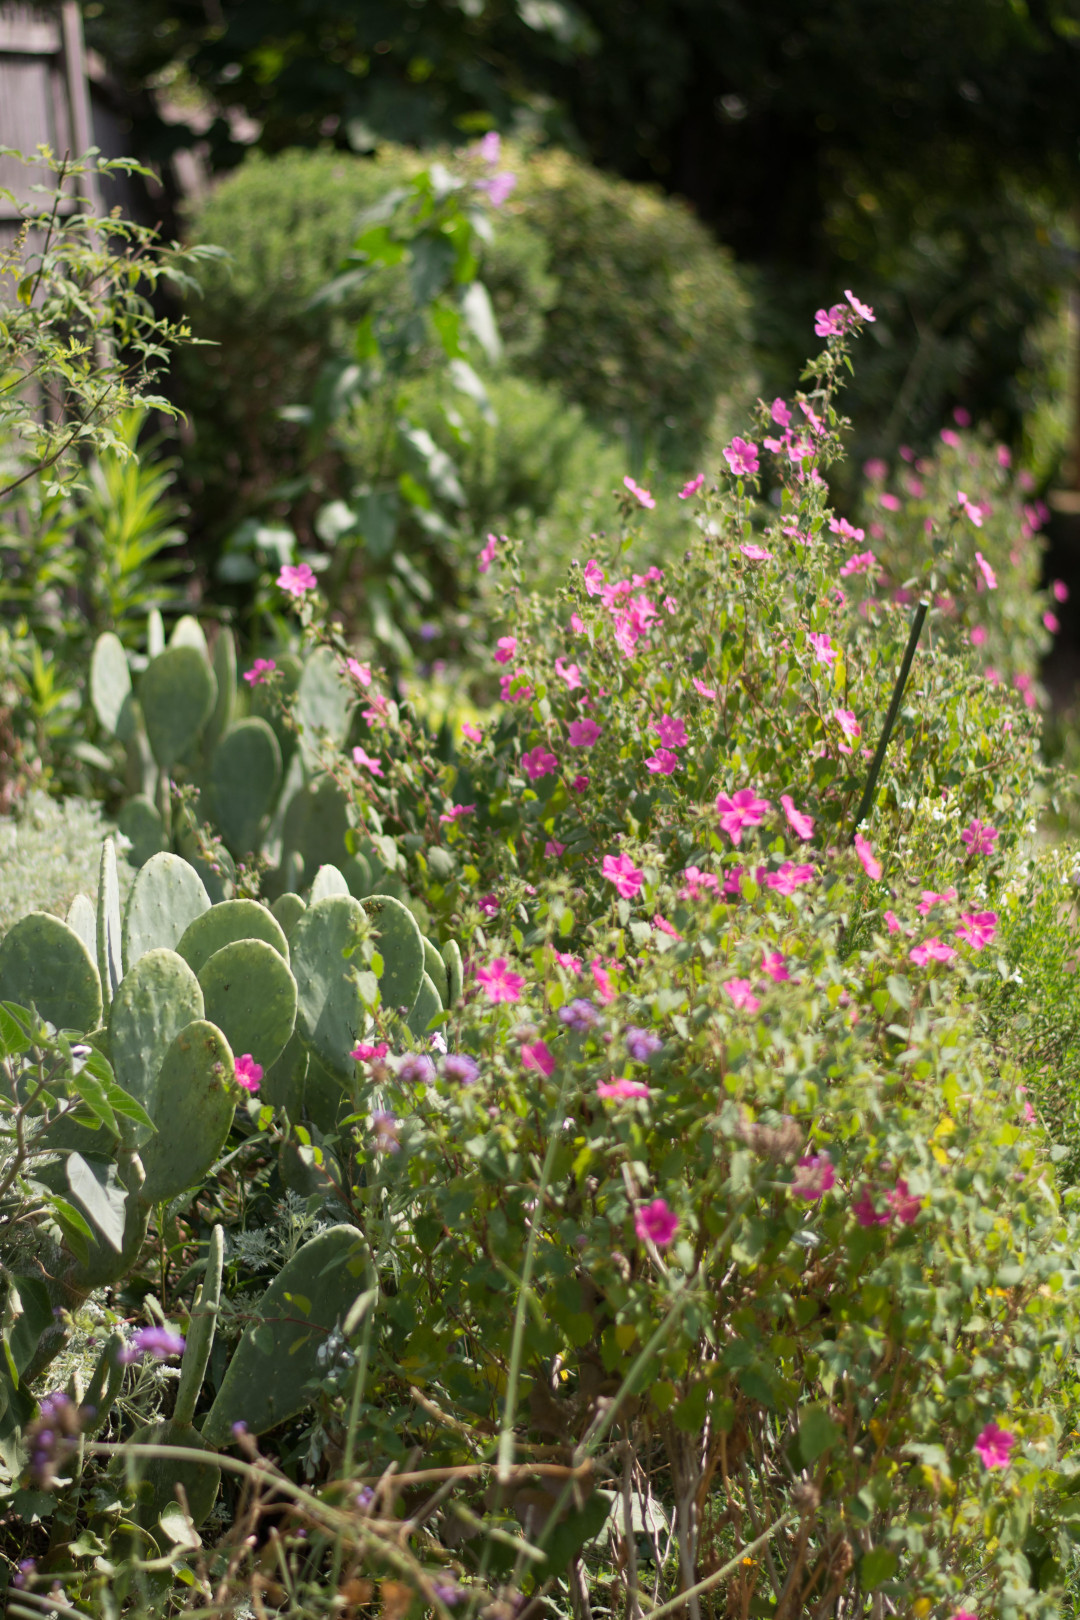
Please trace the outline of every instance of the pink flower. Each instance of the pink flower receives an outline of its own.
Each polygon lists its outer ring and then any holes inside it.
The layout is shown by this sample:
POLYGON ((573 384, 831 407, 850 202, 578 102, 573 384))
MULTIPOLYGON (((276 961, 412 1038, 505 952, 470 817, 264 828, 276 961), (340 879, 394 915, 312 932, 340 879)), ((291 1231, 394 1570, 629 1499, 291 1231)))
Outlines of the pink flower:
POLYGON ((973 950, 980 951, 992 942, 995 934, 998 920, 997 914, 991 911, 972 914, 962 914, 961 925, 956 930, 956 935, 970 945, 973 950))
POLYGON ((811 1202, 816 1202, 835 1185, 836 1179, 835 1171, 827 1154, 806 1155, 799 1160, 791 1186, 793 1196, 811 1202))
POLYGON ((466 739, 476 744, 481 743, 483 734, 481 728, 467 721, 462 723, 461 730, 466 739))
POLYGON ((522 764, 530 780, 535 781, 556 771, 558 764, 557 757, 539 744, 531 750, 522 755, 522 764))
POLYGON ((596 596, 600 594, 604 581, 604 571, 595 560, 591 559, 586 565, 583 574, 583 579, 587 593, 591 596, 596 596))
POLYGON ((624 486, 637 500, 641 506, 647 509, 655 508, 656 504, 655 499, 649 491, 640 486, 627 474, 623 479, 624 486))
POLYGON ((859 1225, 864 1228, 880 1225, 887 1225, 893 1217, 888 1209, 879 1213, 874 1204, 870 1190, 864 1186, 861 1190, 858 1198, 852 1201, 852 1210, 859 1225))
POLYGON ((603 1004, 608 1005, 615 999, 617 992, 612 982, 610 974, 599 961, 593 961, 590 965, 590 971, 600 999, 603 1004))
POLYGON ((517 650, 517 639, 513 636, 505 636, 499 638, 497 642, 497 649, 494 655, 495 661, 500 664, 507 664, 515 657, 517 650))
POLYGON ((801 886, 812 881, 814 876, 814 868, 810 865, 795 865, 790 862, 785 862, 778 871, 770 874, 765 879, 765 885, 789 897, 801 886))
POLYGON ((667 749, 661 748, 652 756, 647 757, 644 762, 648 771, 653 774, 671 775, 679 768, 679 760, 677 755, 667 749))
POLYGON ((888 476, 888 465, 886 461, 880 458, 870 458, 864 464, 863 471, 867 479, 875 483, 883 481, 888 476))
POLYGON ((651 1242, 660 1247, 665 1247, 672 1241, 678 1229, 679 1223, 678 1218, 663 1198, 657 1198, 637 1211, 635 1215, 635 1233, 642 1242, 651 1242))
POLYGON ((499 903, 497 897, 493 894, 488 894, 479 898, 477 902, 478 908, 483 916, 489 919, 497 915, 499 910, 499 903))
POLYGON ((920 915, 924 917, 928 915, 930 910, 939 903, 946 903, 957 898, 957 892, 955 887, 951 886, 939 894, 937 891, 923 890, 918 909, 920 915))
POLYGON ((740 865, 735 865, 730 868, 724 878, 722 889, 723 894, 728 897, 737 898, 741 897, 741 884, 745 869, 740 865))
POLYGON ((681 717, 669 715, 664 715, 653 721, 651 728, 658 736, 661 744, 666 748, 678 748, 686 745, 688 741, 685 724, 681 717))
POLYGON ((816 661, 828 668, 835 662, 837 655, 837 649, 833 648, 830 637, 827 633, 819 632, 810 632, 807 638, 810 645, 814 652, 816 661))
POLYGON ((843 539, 853 542, 862 541, 865 537, 865 531, 861 528, 854 527, 846 518, 830 518, 829 523, 829 530, 843 539))
POLYGON ((679 934, 672 924, 657 912, 652 919, 652 927, 677 940, 681 940, 683 936, 679 934))
POLYGON ((742 979, 734 979, 725 983, 722 987, 728 995, 737 1010, 744 1010, 754 1013, 760 1008, 760 1002, 752 992, 752 987, 750 981, 742 979))
POLYGON ((498 544, 500 539, 505 539, 505 537, 499 537, 489 532, 484 546, 478 556, 478 569, 481 574, 486 574, 490 569, 495 557, 498 544))
POLYGON ((746 543, 740 545, 740 551, 752 561, 771 560, 774 554, 757 544, 746 543))
POLYGON ((245 1053, 235 1059, 235 1077, 239 1085, 251 1094, 259 1090, 264 1071, 262 1066, 255 1062, 250 1053, 245 1053))
POLYGON ((971 629, 969 638, 972 645, 977 647, 981 646, 986 642, 987 634, 986 628, 980 625, 971 629))
POLYGON ((256 659, 251 669, 245 672, 242 678, 252 686, 265 683, 269 674, 277 668, 275 660, 256 659))
POLYGON ((518 1001, 525 986, 525 978, 511 969, 508 961, 501 957, 493 960, 489 966, 481 966, 476 969, 476 978, 483 988, 489 1001, 493 1003, 513 1003, 518 1001))
POLYGON ((283 565, 277 577, 277 584, 283 591, 297 599, 302 598, 304 594, 316 588, 316 577, 310 566, 304 563, 297 565, 283 565))
POLYGON ((896 495, 889 492, 883 492, 879 497, 881 506, 886 510, 894 513, 900 510, 902 504, 900 500, 896 495))
POLYGON ((555 1067, 555 1060, 545 1042, 537 1040, 530 1044, 521 1044, 521 1058, 523 1067, 537 1070, 549 1078, 555 1067))
POLYGON ((738 476, 755 476, 759 469, 759 459, 757 446, 752 442, 747 441, 736 435, 723 452, 731 471, 738 476))
POLYGON ((590 779, 589 775, 579 774, 573 778, 571 785, 572 791, 578 794, 584 793, 590 784, 590 779))
POLYGON ((1057 634, 1060 630, 1060 622, 1057 617, 1053 612, 1048 610, 1043 614, 1042 619, 1043 624, 1047 631, 1053 634, 1057 634))
POLYGON ((1061 605, 1068 600, 1069 594, 1068 586, 1062 580, 1055 580, 1051 587, 1052 593, 1056 601, 1061 605))
POLYGON ((644 881, 644 872, 635 867, 630 857, 624 853, 617 856, 605 855, 602 866, 603 876, 614 884, 619 894, 624 898, 634 898, 640 891, 644 881))
POLYGON ((983 1429, 975 1441, 975 1449, 985 1467, 990 1470, 1008 1466, 1011 1452, 1016 1442, 1014 1435, 1000 1427, 996 1421, 991 1421, 983 1429))
POLYGON ((949 1620, 980 1620, 976 1612, 963 1609, 954 1612, 949 1620))
POLYGON ((946 962, 955 957, 957 953, 953 948, 943 943, 940 939, 934 937, 912 948, 910 952, 910 957, 917 965, 924 966, 931 960, 946 962))
POLYGON ((941 430, 940 435, 941 441, 951 448, 955 449, 959 449, 961 445, 961 441, 959 435, 952 429, 946 428, 941 430))
POLYGON ((562 657, 556 657, 555 662, 555 671, 565 683, 570 691, 574 690, 584 685, 580 669, 577 663, 567 664, 562 657))
POLYGON ((352 752, 354 763, 358 766, 366 768, 375 776, 383 777, 384 773, 380 761, 376 758, 369 756, 361 746, 355 746, 352 752))
POLYGON ((849 311, 842 305, 837 304, 830 307, 827 311, 823 308, 816 310, 814 333, 820 337, 841 335, 846 331, 850 321, 849 311))
POLYGON ((650 1089, 645 1083, 623 1078, 610 1082, 597 1082, 596 1095, 602 1099, 626 1100, 650 1097, 650 1089))
POLYGON ((740 789, 733 795, 719 794, 715 802, 715 807, 720 817, 720 827, 727 833, 736 847, 740 846, 743 827, 758 825, 772 807, 770 801, 757 798, 752 789, 740 789))
POLYGON ((565 970, 579 976, 582 971, 582 963, 580 958, 570 953, 554 951, 554 959, 556 964, 565 970))
POLYGON ((683 876, 686 882, 680 892, 680 898, 691 900, 696 898, 699 889, 703 889, 707 892, 717 892, 719 879, 714 874, 703 871, 695 865, 690 865, 684 871, 683 876))
POLYGON ((349 657, 346 661, 346 665, 349 672, 364 688, 370 687, 372 680, 372 673, 370 665, 363 664, 355 658, 349 657))
POLYGON ((916 1220, 922 1206, 922 1199, 910 1194, 907 1181, 899 1178, 895 1188, 887 1193, 885 1199, 890 1215, 896 1219, 900 1225, 910 1225, 916 1220))
POLYGON ((492 206, 497 209, 502 207, 517 184, 517 175, 510 171, 500 171, 490 177, 476 182, 477 189, 486 193, 492 206))
POLYGON ((682 500, 689 499, 699 491, 703 486, 705 477, 704 473, 700 473, 687 482, 679 493, 678 498, 682 500))
POLYGON ((440 824, 452 824, 463 817, 475 812, 476 804, 466 805, 465 804, 453 805, 449 811, 440 815, 439 820, 440 824))
POLYGON ((976 562, 988 589, 997 589, 997 578, 995 572, 979 550, 975 552, 976 562))
POLYGON ((350 1057, 357 1062, 369 1062, 375 1060, 380 1060, 387 1055, 388 1047, 386 1042, 376 1044, 360 1043, 350 1052, 350 1057))
POLYGON ((571 746, 577 747, 590 748, 595 745, 601 734, 601 727, 594 721, 589 719, 578 721, 571 721, 568 726, 568 739, 571 746))
POLYGON ((579 635, 585 633, 585 625, 578 612, 571 613, 570 624, 570 628, 572 632, 579 635))
POLYGON ((980 507, 969 499, 963 490, 957 490, 957 500, 961 510, 971 521, 977 527, 981 527, 983 522, 983 515, 980 507))
POLYGON ((567 846, 554 839, 550 839, 545 843, 544 852, 545 856, 552 858, 558 858, 563 854, 567 846))
POLYGON ((500 677, 500 699, 504 702, 528 702, 532 696, 532 689, 528 682, 526 671, 520 668, 500 677))
POLYGON ((876 557, 872 550, 860 553, 854 554, 842 565, 839 572, 841 577, 847 577, 871 570, 876 565, 876 557))
POLYGON ((970 825, 962 831, 961 838, 971 855, 990 855, 993 851, 994 845, 999 835, 998 830, 974 818, 970 825))
POLYGON ((899 920, 895 913, 891 910, 885 910, 884 917, 889 934, 894 934, 900 931, 901 925, 899 920))
POLYGON ((790 982, 791 977, 787 970, 784 956, 779 952, 775 951, 771 953, 763 952, 762 970, 776 983, 785 982, 790 982))
POLYGON ((834 715, 845 737, 850 741, 858 738, 861 734, 861 728, 852 711, 838 708, 834 710, 834 715))
POLYGON ((854 846, 859 859, 867 875, 874 881, 880 880, 882 873, 881 862, 873 855, 872 848, 868 840, 860 833, 856 833, 854 840, 854 846))
POLYGON ((699 695, 708 699, 716 701, 717 696, 717 692, 703 683, 695 676, 692 680, 692 684, 699 695))
POLYGON ((814 823, 812 817, 796 810, 791 795, 786 794, 781 796, 781 802, 787 821, 800 840, 808 840, 812 837, 814 823))
POLYGON ((857 317, 873 324, 876 320, 872 307, 862 302, 849 289, 845 291, 845 296, 852 309, 857 317))
POLYGON ((792 418, 792 413, 790 409, 782 398, 778 397, 773 401, 771 408, 771 419, 784 429, 789 426, 792 418))

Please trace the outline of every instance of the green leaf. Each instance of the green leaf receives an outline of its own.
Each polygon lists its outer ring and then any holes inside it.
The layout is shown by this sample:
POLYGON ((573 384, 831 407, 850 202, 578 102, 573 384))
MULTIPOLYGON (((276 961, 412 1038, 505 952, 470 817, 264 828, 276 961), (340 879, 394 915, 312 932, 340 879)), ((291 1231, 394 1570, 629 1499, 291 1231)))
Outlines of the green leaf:
POLYGON ((799 1431, 799 1444, 804 1463, 810 1466, 840 1438, 841 1430, 826 1408, 818 1405, 809 1405, 801 1409, 799 1431))
POLYGON ((89 1060, 77 1074, 73 1075, 70 1080, 71 1087, 96 1117, 114 1136, 119 1135, 119 1129, 104 1086, 92 1072, 89 1060))
POLYGON ((72 1153, 68 1155, 66 1170, 69 1187, 103 1237, 118 1253, 122 1251, 123 1236, 128 1193, 119 1181, 115 1164, 98 1162, 91 1164, 78 1153, 72 1153))
POLYGON ((898 1565, 898 1555, 889 1548, 877 1547, 868 1552, 861 1560, 859 1570, 860 1582, 864 1590, 872 1591, 894 1575, 898 1565))

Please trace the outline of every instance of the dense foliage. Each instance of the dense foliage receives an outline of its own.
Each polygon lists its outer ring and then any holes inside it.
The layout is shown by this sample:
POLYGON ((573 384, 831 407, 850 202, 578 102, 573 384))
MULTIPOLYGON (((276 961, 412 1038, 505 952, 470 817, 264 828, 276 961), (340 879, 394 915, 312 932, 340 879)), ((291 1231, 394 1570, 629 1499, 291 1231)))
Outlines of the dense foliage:
MULTIPOLYGON (((937 458, 898 475, 868 470, 871 537, 830 508, 828 482, 845 430, 837 399, 851 338, 874 314, 851 295, 816 319, 826 345, 795 396, 762 405, 717 464, 665 499, 681 514, 682 540, 660 563, 628 563, 657 495, 626 474, 614 522, 553 594, 528 589, 517 542, 489 537, 476 560, 487 650, 441 683, 403 688, 336 630, 308 563, 276 568, 277 637, 242 676, 251 696, 301 759, 296 803, 315 789, 345 810, 270 909, 250 890, 210 895, 191 864, 164 850, 143 862, 122 915, 107 847, 96 902, 21 921, 0 942, 4 1103, 6 1557, 23 1591, 45 1595, 54 1581, 96 1615, 213 1611, 444 1613, 842 1614, 1059 1615, 1074 1566, 1076 1215, 1058 1180, 1072 1112, 1055 1108, 1047 1066, 1070 1061, 1074 1037, 1051 1020, 1068 922, 1053 905, 1068 858, 1033 845, 1033 807, 1044 784, 1031 673, 1051 606, 1033 593, 1037 525, 1000 449, 950 432, 937 458), (309 669, 325 670, 320 708, 300 692, 309 669), (175 1381, 134 1361, 184 1356, 175 1381), (1010 682, 985 667, 1008 644, 1010 682)), ((206 785, 196 744, 219 696, 197 625, 190 621, 134 675, 120 642, 98 642, 97 702, 146 726, 163 794, 176 764, 195 820, 249 794, 247 781, 206 785)))

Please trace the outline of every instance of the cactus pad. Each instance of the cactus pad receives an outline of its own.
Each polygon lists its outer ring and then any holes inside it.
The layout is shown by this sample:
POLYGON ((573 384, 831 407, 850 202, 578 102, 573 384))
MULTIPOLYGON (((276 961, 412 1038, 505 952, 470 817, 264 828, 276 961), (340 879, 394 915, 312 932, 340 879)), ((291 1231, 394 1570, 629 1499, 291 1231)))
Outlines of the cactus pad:
MULTIPOLYGON (((298 990, 297 1028, 306 1044, 339 1079, 351 1080, 353 1066, 349 1054, 367 1026, 363 976, 365 969, 359 946, 370 930, 360 904, 350 896, 331 896, 308 908, 297 921, 290 938, 291 959, 298 990)), ((369 972, 369 999, 374 1001, 375 979, 369 972)))
POLYGON ((27 1009, 34 1005, 40 1015, 58 1028, 87 1032, 100 1026, 102 1011, 101 985, 97 968, 83 939, 61 920, 45 912, 31 912, 14 924, 0 943, 0 1001, 9 1001, 27 1009))
POLYGON ((99 869, 96 928, 98 969, 105 1008, 110 1003, 123 976, 122 943, 122 927, 119 886, 114 845, 111 838, 103 841, 99 869))
POLYGON ((286 891, 275 900, 271 908, 272 913, 279 923, 288 941, 297 921, 306 909, 306 904, 301 896, 291 891, 286 891))
POLYGON ((192 867, 180 857, 167 852, 160 852, 152 857, 138 872, 129 895, 124 922, 123 957, 128 972, 146 951, 161 947, 174 950, 189 924, 210 907, 210 900, 198 875, 192 867))
POLYGON ((425 963, 425 971, 430 978, 438 993, 443 1007, 450 1007, 449 981, 446 964, 436 944, 424 935, 423 939, 425 963))
POLYGON ((199 973, 210 956, 227 945, 239 940, 259 939, 272 946, 287 964, 290 958, 286 937, 278 921, 267 908, 248 898, 216 904, 195 919, 185 931, 176 948, 195 973, 199 973))
POLYGON ((142 676, 139 688, 140 707, 155 760, 166 771, 192 747, 213 711, 216 698, 216 679, 205 655, 191 645, 174 645, 151 660, 142 676))
POLYGON ((124 805, 118 817, 118 831, 129 841, 128 860, 133 867, 141 867, 155 854, 167 849, 168 841, 160 813, 148 796, 138 794, 129 799, 124 805))
POLYGON ((371 866, 363 854, 358 853, 348 857, 341 869, 350 893, 357 899, 363 899, 371 892, 372 884, 371 866))
POLYGON ((269 725, 260 718, 249 718, 232 724, 222 736, 213 753, 209 774, 210 791, 218 824, 227 845, 238 857, 258 849, 262 830, 273 806, 282 779, 282 758, 278 740, 269 725))
POLYGON ((125 733, 132 723, 131 697, 132 685, 127 657, 122 643, 113 632, 105 632, 96 641, 91 659, 90 676, 90 695, 93 708, 102 727, 112 735, 126 741, 125 733))
POLYGON ((259 939, 240 939, 224 946, 207 959, 198 976, 203 992, 206 1016, 223 1031, 235 1054, 248 1054, 266 1070, 279 1059, 295 1027, 297 1007, 297 986, 290 969, 276 948, 259 939))
POLYGON ((141 1193, 144 1203, 165 1202, 203 1180, 220 1154, 232 1123, 235 1103, 233 1055, 223 1033, 212 1024, 201 1019, 189 1023, 170 1043, 155 1084, 150 1110, 158 1130, 141 1152, 146 1179, 141 1193))
POLYGON ((203 744, 206 756, 211 757, 218 742, 233 720, 236 703, 236 688, 237 666, 235 640, 231 631, 227 626, 221 626, 216 637, 212 660, 212 665, 217 686, 215 705, 205 730, 203 744))
POLYGON ((67 924, 83 941, 93 962, 97 963, 97 925, 95 907, 87 896, 80 893, 75 896, 70 905, 66 919, 67 924))
POLYGON ((190 647, 198 651, 206 661, 210 661, 209 650, 205 635, 197 618, 192 615, 182 615, 176 622, 168 641, 169 648, 190 647))
POLYGON ((383 1006, 410 1011, 419 992, 424 970, 424 943, 418 924, 410 911, 400 900, 383 894, 374 894, 361 903, 371 919, 378 936, 377 947, 383 959, 384 969, 379 981, 383 1006))
POLYGON ((341 678, 339 658, 328 648, 323 647, 315 650, 305 663, 296 692, 294 714, 301 727, 299 743, 301 755, 307 770, 314 771, 320 767, 323 737, 337 750, 344 742, 355 703, 354 694, 341 678))
POLYGON ((451 938, 442 946, 442 954, 447 971, 449 994, 447 1005, 451 1009, 460 1001, 463 991, 463 966, 460 948, 457 942, 451 938))
POLYGON ((290 800, 285 813, 282 835, 284 850, 297 852, 303 859, 305 872, 314 874, 322 863, 344 860, 346 852, 346 835, 349 830, 349 806, 345 793, 331 777, 323 775, 298 790, 290 800))
POLYGON ((319 867, 311 887, 309 903, 313 904, 332 895, 345 895, 350 892, 346 880, 337 866, 327 863, 319 867))
POLYGON ((283 1109, 293 1122, 301 1120, 304 1104, 305 1084, 309 1063, 309 1053, 298 1032, 294 1031, 280 1057, 264 1074, 259 1093, 259 1100, 275 1108, 283 1109))
MULTIPOLYGON (((178 1033, 193 1021, 204 1017, 203 993, 193 970, 179 955, 170 950, 158 949, 145 953, 120 983, 109 1013, 109 1033, 111 1060, 117 1081, 153 1116, 155 1082, 166 1053, 178 1033)), ((145 1126, 132 1128, 136 1144, 146 1141, 150 1134, 145 1126)))
POLYGON ((436 987, 429 975, 425 972, 422 977, 420 988, 407 1020, 409 1030, 418 1041, 426 1041, 431 1032, 428 1027, 430 1020, 443 1009, 443 1004, 436 987))
POLYGON ((202 1430, 203 1439, 216 1447, 228 1442, 233 1422, 244 1421, 251 1433, 260 1434, 302 1410, 309 1403, 305 1385, 323 1372, 316 1357, 330 1332, 342 1321, 360 1289, 365 1266, 366 1244, 359 1230, 347 1225, 325 1231, 304 1245, 278 1275, 254 1309, 255 1320, 243 1333, 202 1430))

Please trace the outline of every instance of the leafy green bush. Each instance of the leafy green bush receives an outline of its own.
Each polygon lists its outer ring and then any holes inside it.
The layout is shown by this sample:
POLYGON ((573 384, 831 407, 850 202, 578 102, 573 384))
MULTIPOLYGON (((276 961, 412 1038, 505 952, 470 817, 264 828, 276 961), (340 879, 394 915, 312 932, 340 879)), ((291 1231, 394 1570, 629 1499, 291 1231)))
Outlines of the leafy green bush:
MULTIPOLYGON (((1006 992, 1028 956, 1006 913, 1031 871, 1031 805, 1040 777, 1037 710, 979 673, 968 638, 982 599, 954 493, 932 519, 940 594, 923 616, 877 593, 827 500, 842 424, 835 407, 857 305, 826 317, 829 345, 807 372, 806 435, 768 452, 736 436, 718 473, 681 492, 685 544, 643 574, 625 573, 644 493, 626 486, 617 523, 554 597, 527 591, 511 542, 483 554, 489 658, 470 681, 494 712, 435 740, 416 705, 371 673, 360 743, 321 739, 320 758, 349 796, 351 822, 404 868, 414 906, 323 890, 213 905, 186 863, 160 852, 137 875, 123 924, 104 883, 93 952, 33 918, 0 940, 0 1001, 45 1003, 86 1042, 4 1015, 2 1220, 39 1238, 75 1300, 65 1316, 26 1265, 6 1278, 3 1453, 10 1475, 4 1551, 35 1592, 54 1580, 102 1616, 115 1598, 266 1604, 327 1616, 346 1603, 478 1616, 531 1602, 657 1617, 683 1608, 787 1616, 835 1610, 1008 1620, 1059 1615, 1076 1539, 1077 1209, 1057 1188, 1052 1139, 1023 1106, 1031 1069, 1006 992), (87 1264, 113 1230, 109 1275, 161 1316, 130 1350, 185 1351, 175 1408, 147 1433, 125 1410, 116 1349, 99 1366, 116 1447, 89 1434, 78 1471, 61 1472, 91 1419, 76 1387, 41 1408, 42 1365, 74 1322, 87 1264), (184 1088, 186 1023, 157 1062, 181 1013, 216 1043, 202 1110, 184 1088), (290 1246, 289 1187, 323 1228, 290 1246), (210 1514, 221 1470, 253 1487, 210 1514), (62 1567, 33 1518, 49 1511, 64 1531, 62 1567), (759 500, 763 453, 781 497, 759 500)), ((331 652, 343 691, 355 677, 308 574, 283 576, 304 640, 331 652)))
MULTIPOLYGON (((30 911, 45 911, 63 917, 77 893, 95 891, 101 838, 107 830, 99 804, 68 797, 61 802, 34 791, 20 801, 15 814, 0 818, 0 927, 5 933, 12 923, 30 911)), ((132 871, 123 860, 118 867, 122 891, 126 894, 132 871)))

